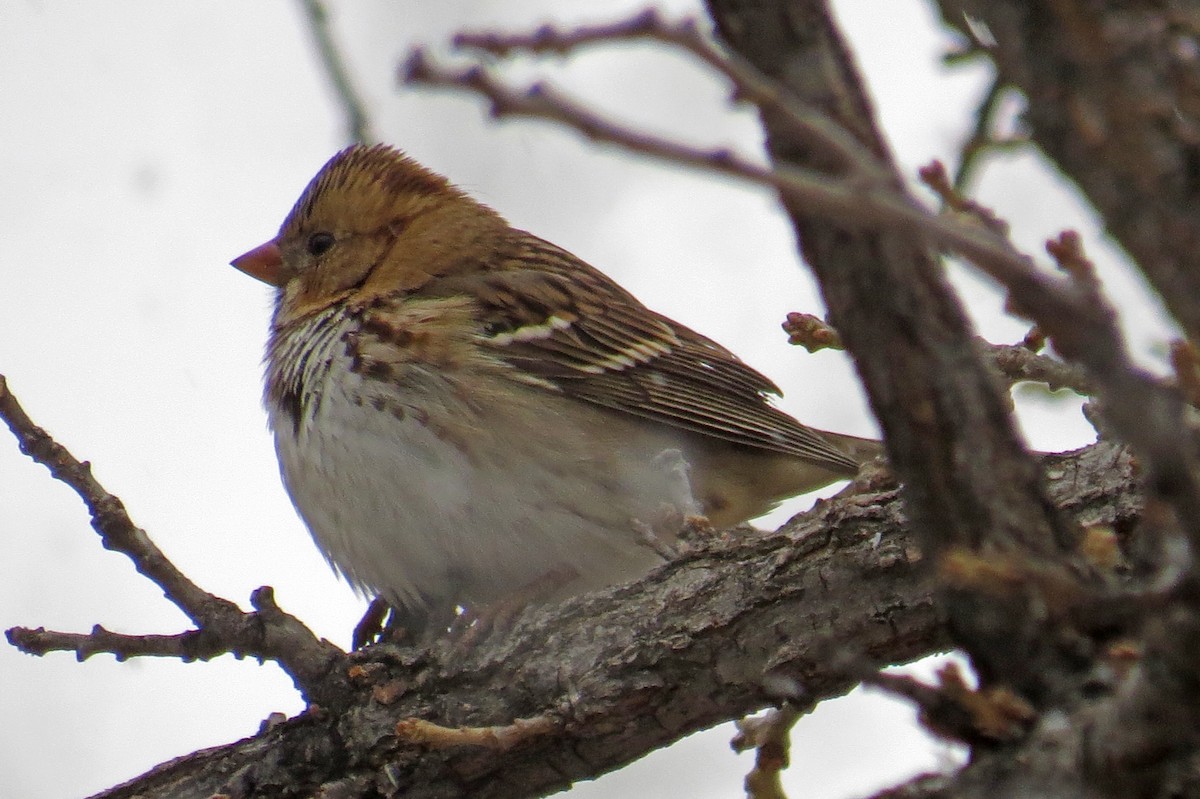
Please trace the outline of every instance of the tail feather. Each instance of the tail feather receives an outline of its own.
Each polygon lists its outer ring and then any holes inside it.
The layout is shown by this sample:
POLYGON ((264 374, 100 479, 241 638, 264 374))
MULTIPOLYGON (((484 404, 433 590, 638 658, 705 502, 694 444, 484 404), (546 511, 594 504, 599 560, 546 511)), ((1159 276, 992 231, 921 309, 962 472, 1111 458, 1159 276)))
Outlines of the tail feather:
POLYGON ((877 457, 884 454, 883 442, 877 439, 866 438, 844 434, 821 431, 821 435, 852 458, 857 461, 860 465, 877 457))

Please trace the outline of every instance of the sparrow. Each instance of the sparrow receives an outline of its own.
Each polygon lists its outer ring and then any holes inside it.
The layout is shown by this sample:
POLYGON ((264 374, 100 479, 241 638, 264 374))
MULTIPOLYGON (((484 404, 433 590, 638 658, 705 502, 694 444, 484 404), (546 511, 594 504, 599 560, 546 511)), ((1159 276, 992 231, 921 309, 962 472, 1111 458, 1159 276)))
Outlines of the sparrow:
POLYGON ((235 268, 276 288, 265 359, 265 405, 286 491, 332 568, 363 593, 375 594, 400 611, 419 612, 450 604, 474 608, 554 577, 546 601, 638 578, 660 563, 677 527, 660 522, 700 513, 720 529, 759 516, 784 499, 855 475, 861 463, 879 453, 879 442, 806 427, 770 403, 779 388, 720 344, 648 308, 604 274, 562 248, 509 225, 499 214, 394 148, 356 145, 337 153, 312 179, 272 240, 231 261, 235 268))

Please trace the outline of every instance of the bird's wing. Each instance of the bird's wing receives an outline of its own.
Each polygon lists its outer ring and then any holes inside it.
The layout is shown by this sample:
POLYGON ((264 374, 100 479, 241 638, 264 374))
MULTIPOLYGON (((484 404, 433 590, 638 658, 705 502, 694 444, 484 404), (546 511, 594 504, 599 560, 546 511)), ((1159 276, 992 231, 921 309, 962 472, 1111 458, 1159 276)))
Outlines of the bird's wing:
POLYGON ((472 293, 478 303, 485 340, 503 360, 532 381, 582 400, 696 433, 755 448, 792 455, 833 470, 854 474, 858 463, 819 434, 771 405, 768 396, 781 393, 775 385, 719 344, 652 311, 602 273, 566 251, 529 234, 518 232, 509 250, 501 252, 481 277, 476 271, 467 283, 448 276, 434 290, 472 293))

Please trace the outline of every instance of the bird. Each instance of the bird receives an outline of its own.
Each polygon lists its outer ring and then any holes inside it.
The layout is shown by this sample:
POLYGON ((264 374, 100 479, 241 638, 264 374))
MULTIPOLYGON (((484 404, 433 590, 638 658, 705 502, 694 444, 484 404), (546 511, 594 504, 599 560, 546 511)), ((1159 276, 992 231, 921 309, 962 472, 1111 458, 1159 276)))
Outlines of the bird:
POLYGON ((663 562, 681 518, 698 515, 723 529, 763 514, 785 499, 850 477, 881 449, 878 441, 818 430, 801 423, 771 404, 780 389, 722 345, 647 307, 605 274, 559 246, 511 226, 501 215, 391 145, 353 145, 334 155, 311 180, 273 238, 231 261, 235 268, 275 288, 266 352, 264 402, 285 487, 305 525, 335 571, 362 593, 382 598, 393 608, 418 615, 446 605, 481 607, 547 581, 539 600, 549 601, 639 578, 663 562))

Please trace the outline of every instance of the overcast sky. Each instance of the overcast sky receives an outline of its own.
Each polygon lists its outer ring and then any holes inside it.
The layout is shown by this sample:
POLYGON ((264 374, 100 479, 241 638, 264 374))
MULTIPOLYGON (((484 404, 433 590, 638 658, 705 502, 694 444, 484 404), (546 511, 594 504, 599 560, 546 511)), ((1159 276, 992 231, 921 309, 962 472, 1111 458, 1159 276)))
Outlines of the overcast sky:
MULTIPOLYGON (((25 2, 0 4, 0 277, 0 370, 31 416, 94 470, 170 557, 202 587, 243 604, 257 585, 273 584, 280 604, 344 647, 363 603, 330 572, 284 495, 260 403, 260 364, 270 302, 269 289, 226 266, 231 258, 271 237, 310 176, 346 141, 344 127, 295 2, 25 2)), ((381 137, 438 170, 521 226, 571 250, 613 276, 647 303, 729 346, 784 387, 784 408, 814 426, 866 435, 876 431, 844 357, 828 352, 811 356, 787 345, 778 325, 789 310, 823 313, 776 203, 765 191, 632 158, 541 122, 490 122, 476 98, 395 87, 396 62, 415 43, 439 49, 458 28, 530 29, 548 20, 584 21, 600 4, 578 0, 443 2, 332 2, 337 37, 345 43, 381 137)), ((86 795, 132 777, 163 760, 253 734, 267 713, 301 711, 301 700, 279 669, 224 657, 208 665, 96 657, 81 665, 65 653, 32 659, 0 643, 0 767, 7 795, 32 799, 86 795)), ((186 621, 124 558, 101 549, 78 499, 18 451, 0 434, 0 623, 85 632, 95 623, 129 633, 181 632, 186 621)), ((922 2, 844 0, 835 3, 870 83, 891 142, 909 174, 933 157, 951 159, 989 75, 981 66, 942 72, 938 60, 949 44, 922 2)), ((752 113, 728 109, 722 84, 688 59, 628 45, 594 52, 572 61, 523 62, 513 77, 541 74, 623 119, 656 131, 758 154, 761 140, 752 113)), ((937 762, 944 752, 916 733, 908 707, 858 692, 824 706, 797 726, 789 782, 793 795, 824 799, 861 794, 937 762)), ((1085 208, 1031 153, 999 159, 984 175, 977 194, 1013 221, 1017 243, 1040 255, 1041 241, 1067 225, 1081 228, 1111 290, 1132 308, 1126 320, 1138 352, 1152 364, 1167 333, 1115 252, 1098 240, 1085 208)), ((644 795, 661 778, 663 796, 736 797, 751 759, 730 753, 728 724, 573 792, 575 797, 644 795)), ((1022 402, 1022 421, 1035 447, 1058 450, 1087 442, 1091 433, 1069 403, 1022 402)), ((994 341, 1016 341, 1026 327, 1001 315, 999 295, 960 267, 951 266, 983 333, 994 341)), ((642 4, 602 3, 607 20, 642 4)), ((695 10, 691 2, 659 3, 677 14, 695 10)))

